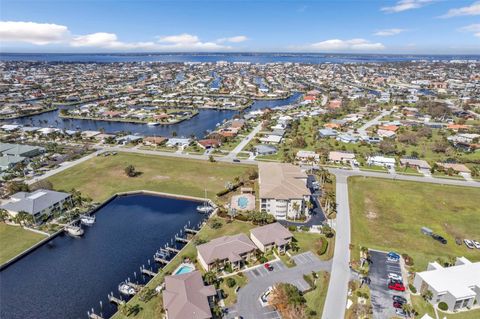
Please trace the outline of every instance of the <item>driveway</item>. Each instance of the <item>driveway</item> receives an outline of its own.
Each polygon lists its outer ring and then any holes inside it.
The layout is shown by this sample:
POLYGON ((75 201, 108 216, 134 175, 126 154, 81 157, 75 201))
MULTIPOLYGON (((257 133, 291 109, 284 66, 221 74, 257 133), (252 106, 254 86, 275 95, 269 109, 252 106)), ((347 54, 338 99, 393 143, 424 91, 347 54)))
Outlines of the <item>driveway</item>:
POLYGON ((277 283, 289 283, 297 286, 299 290, 304 291, 310 288, 309 284, 303 279, 303 274, 309 274, 313 271, 330 271, 331 267, 331 261, 322 261, 311 252, 307 252, 293 258, 298 261, 297 266, 290 268, 286 267, 281 261, 270 262, 273 267, 272 271, 267 270, 261 265, 244 273, 249 279, 248 284, 238 291, 237 304, 229 308, 227 318, 232 318, 236 316, 241 316, 246 319, 279 318, 278 314, 270 306, 262 307, 259 299, 265 292, 268 288, 273 286, 277 283))
POLYGON ((369 277, 371 280, 369 287, 371 292, 371 299, 373 311, 373 318, 378 319, 391 318, 395 316, 395 309, 393 306, 393 295, 398 295, 406 298, 406 294, 403 292, 395 291, 388 289, 388 274, 391 273, 402 275, 401 269, 399 261, 395 262, 387 262, 387 253, 378 251, 370 250, 370 254, 372 262, 369 269, 369 277))

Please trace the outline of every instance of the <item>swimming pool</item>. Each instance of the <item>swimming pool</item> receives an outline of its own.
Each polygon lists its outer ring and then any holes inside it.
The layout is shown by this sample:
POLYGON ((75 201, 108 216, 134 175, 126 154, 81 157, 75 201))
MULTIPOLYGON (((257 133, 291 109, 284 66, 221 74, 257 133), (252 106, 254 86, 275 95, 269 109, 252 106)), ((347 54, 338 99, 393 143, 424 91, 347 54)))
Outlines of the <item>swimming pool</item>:
POLYGON ((194 266, 189 264, 181 264, 174 273, 174 275, 178 275, 188 273, 193 271, 194 270, 195 270, 194 266))
POLYGON ((239 197, 238 200, 238 206, 243 209, 245 209, 248 205, 248 198, 244 197, 239 197))

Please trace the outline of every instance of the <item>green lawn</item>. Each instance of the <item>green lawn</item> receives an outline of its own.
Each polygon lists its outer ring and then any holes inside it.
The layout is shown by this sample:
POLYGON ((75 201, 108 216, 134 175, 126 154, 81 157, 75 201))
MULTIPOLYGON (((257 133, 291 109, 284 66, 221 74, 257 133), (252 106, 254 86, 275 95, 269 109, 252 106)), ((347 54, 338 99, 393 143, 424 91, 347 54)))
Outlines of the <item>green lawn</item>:
POLYGON ((237 284, 233 287, 228 287, 227 282, 227 278, 223 278, 223 279, 220 285, 220 289, 222 289, 226 295, 226 297, 224 300, 225 306, 229 306, 236 303, 237 299, 237 295, 234 290, 238 287, 242 287, 246 285, 248 281, 248 280, 247 276, 242 273, 241 275, 235 275, 227 277, 229 278, 233 278, 237 284))
MULTIPOLYGON (((320 238, 324 237, 324 235, 316 233, 302 232, 295 231, 293 233, 294 237, 297 242, 299 248, 298 252, 291 253, 293 254, 298 254, 310 251, 318 255, 318 250, 320 247, 320 238)), ((334 238, 328 239, 328 247, 326 253, 320 256, 320 259, 324 260, 328 260, 333 257, 334 247, 334 238)))
POLYGON ((316 288, 311 291, 306 293, 304 296, 306 300, 307 307, 311 310, 315 311, 316 315, 313 315, 312 318, 320 318, 323 312, 323 309, 328 289, 330 274, 327 272, 318 272, 318 278, 316 284, 316 288))
POLYGON ((206 188, 210 198, 214 198, 216 193, 224 188, 225 183, 232 180, 237 176, 243 175, 251 166, 239 165, 224 163, 182 159, 140 154, 120 153, 116 155, 107 157, 99 156, 57 174, 48 179, 53 185, 55 189, 68 191, 75 188, 96 201, 104 201, 115 193, 136 190, 146 190, 202 197, 206 188), (133 165, 141 174, 136 177, 128 177, 123 170, 129 165, 133 165))
POLYGON ((0 223, 0 264, 4 263, 40 241, 46 237, 40 234, 29 231, 22 228, 23 227, 7 225, 3 223, 0 223))
POLYGON ((358 177, 349 178, 349 193, 351 213, 352 237, 352 242, 356 247, 361 246, 383 250, 395 250, 401 253, 406 253, 413 257, 415 270, 425 270, 427 263, 435 260, 439 257, 447 257, 464 256, 474 261, 480 260, 480 255, 477 251, 469 250, 463 245, 455 245, 455 237, 476 239, 480 238, 480 207, 478 200, 480 196, 480 189, 432 184, 358 177), (443 245, 420 233, 421 226, 427 227, 448 239, 448 245, 443 245))

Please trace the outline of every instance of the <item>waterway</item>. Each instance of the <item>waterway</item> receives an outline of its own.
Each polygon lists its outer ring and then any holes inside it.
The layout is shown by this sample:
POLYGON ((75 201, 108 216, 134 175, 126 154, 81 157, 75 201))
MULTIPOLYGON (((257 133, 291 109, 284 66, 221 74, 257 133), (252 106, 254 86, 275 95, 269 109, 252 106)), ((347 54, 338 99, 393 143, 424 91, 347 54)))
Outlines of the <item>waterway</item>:
MULTIPOLYGON (((8 122, 38 127, 54 127, 67 130, 79 130, 83 131, 88 130, 100 131, 102 128, 107 133, 114 133, 122 131, 151 136, 172 136, 174 132, 179 136, 189 137, 193 135, 200 138, 206 135, 207 131, 211 131, 215 129, 217 124, 230 119, 240 112, 231 110, 219 111, 221 110, 200 110, 198 115, 188 120, 176 124, 170 125, 149 126, 145 124, 141 124, 117 122, 112 122, 89 120, 65 119, 59 117, 59 110, 11 120, 8 122)), ((286 99, 268 100, 256 100, 249 108, 245 109, 246 112, 254 110, 269 108, 291 104, 297 101, 303 94, 296 92, 286 99)))
POLYGON ((99 210, 96 214, 96 223, 91 227, 87 228, 83 237, 75 238, 65 235, 61 235, 0 272, 0 318, 11 319, 36 319, 40 318, 57 319, 87 318, 87 312, 93 308, 97 314, 101 312, 106 319, 116 311, 116 307, 108 302, 107 296, 111 291, 119 298, 118 284, 128 278, 141 283, 144 279, 139 274, 141 265, 147 266, 149 258, 153 265, 153 254, 171 240, 188 221, 193 225, 197 225, 205 216, 196 212, 197 202, 147 195, 131 195, 117 197, 99 210))

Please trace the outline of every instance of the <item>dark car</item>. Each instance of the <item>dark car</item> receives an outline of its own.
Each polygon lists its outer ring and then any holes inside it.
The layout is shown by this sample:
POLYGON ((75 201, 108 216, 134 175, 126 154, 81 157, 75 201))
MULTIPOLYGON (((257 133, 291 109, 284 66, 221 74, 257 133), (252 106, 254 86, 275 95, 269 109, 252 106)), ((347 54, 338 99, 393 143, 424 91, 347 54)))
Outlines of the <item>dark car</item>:
POLYGON ((264 264, 265 269, 269 270, 267 271, 272 271, 273 269, 273 265, 272 267, 269 263, 265 263, 267 264, 264 264))
POLYGON ((393 299, 394 302, 398 302, 405 303, 407 302, 406 298, 403 297, 398 295, 394 295, 392 299, 393 299))
POLYGON ((393 307, 396 308, 402 308, 404 303, 396 301, 393 302, 393 307))
POLYGON ((443 244, 447 244, 447 240, 443 237, 442 236, 437 234, 433 234, 432 237, 434 239, 438 241, 443 244))
POLYGON ((233 162, 237 162, 237 163, 241 161, 238 159, 233 159, 233 162))

